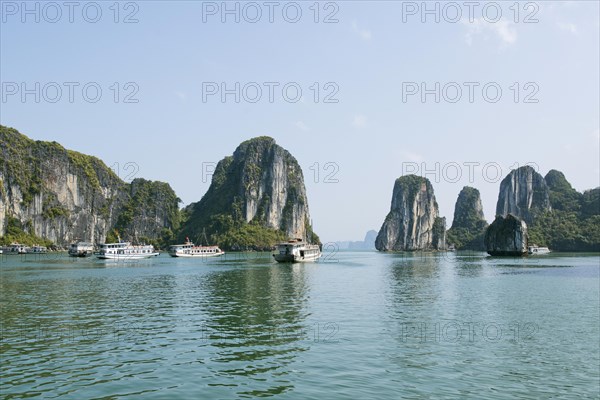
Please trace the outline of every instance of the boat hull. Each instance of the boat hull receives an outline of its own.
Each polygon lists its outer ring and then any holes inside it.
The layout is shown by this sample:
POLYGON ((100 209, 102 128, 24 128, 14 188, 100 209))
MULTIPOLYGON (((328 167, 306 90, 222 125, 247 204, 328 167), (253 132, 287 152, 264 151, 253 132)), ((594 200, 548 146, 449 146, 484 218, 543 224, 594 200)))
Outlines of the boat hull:
POLYGON ((488 254, 492 256, 501 257, 522 257, 527 255, 527 252, 515 251, 488 251, 488 254))
POLYGON ((273 256, 276 261, 280 263, 290 263, 305 262, 309 262, 318 260, 321 256, 320 252, 319 254, 302 257, 298 255, 288 254, 274 254, 273 256))
POLYGON ((223 252, 219 252, 221 253, 207 254, 196 254, 176 253, 169 253, 172 257, 193 258, 205 258, 223 256, 221 255, 226 254, 223 252))
POLYGON ((135 254, 101 254, 97 256, 99 259, 110 260, 132 260, 149 258, 158 256, 160 254, 157 252, 153 253, 135 254))
POLYGON ((89 251, 91 252, 79 252, 75 253, 69 252, 69 256, 72 257, 78 257, 80 258, 89 257, 93 255, 93 251, 89 251))

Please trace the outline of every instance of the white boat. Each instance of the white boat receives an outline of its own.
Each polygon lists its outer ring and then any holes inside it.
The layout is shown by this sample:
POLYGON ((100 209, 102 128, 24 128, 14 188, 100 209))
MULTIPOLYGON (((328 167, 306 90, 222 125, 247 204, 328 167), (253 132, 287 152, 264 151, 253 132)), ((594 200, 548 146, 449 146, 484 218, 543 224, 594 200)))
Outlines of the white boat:
POLYGON ((87 257, 92 255, 94 251, 94 244, 87 242, 79 241, 71 244, 68 252, 69 256, 76 257, 87 257))
POLYGON ((528 247, 528 254, 531 255, 536 255, 547 254, 551 252, 549 248, 547 247, 541 247, 534 245, 528 247))
POLYGON ((309 244, 300 239, 296 239, 286 242, 278 243, 276 252, 273 256, 277 262, 297 262, 314 261, 321 257, 321 247, 318 245, 309 244))
POLYGON ((31 251, 31 247, 22 244, 16 243, 12 243, 8 246, 3 249, 8 253, 6 254, 25 254, 31 251))
POLYGON ((47 249, 45 246, 34 245, 31 249, 30 251, 31 253, 42 254, 46 254, 48 250, 47 249))
POLYGON ((168 252, 173 257, 213 257, 220 256, 226 253, 217 246, 197 246, 189 240, 184 244, 174 245, 170 246, 168 252))
POLYGON ((159 255, 159 252, 155 250, 154 246, 150 245, 133 245, 129 242, 120 242, 116 243, 109 243, 101 244, 98 254, 98 258, 103 259, 116 259, 125 260, 149 258, 159 255))

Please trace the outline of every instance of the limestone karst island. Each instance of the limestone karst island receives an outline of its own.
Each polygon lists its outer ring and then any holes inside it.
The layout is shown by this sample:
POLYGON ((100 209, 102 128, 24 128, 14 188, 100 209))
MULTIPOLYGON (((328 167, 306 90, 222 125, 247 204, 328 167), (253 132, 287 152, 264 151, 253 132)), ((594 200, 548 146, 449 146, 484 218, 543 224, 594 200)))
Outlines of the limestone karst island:
MULTIPOLYGON (((67 249, 79 241, 90 244, 97 250, 109 243, 114 243, 116 255, 133 256, 146 250, 134 247, 143 244, 152 248, 147 254, 156 255, 161 249, 173 255, 222 255, 226 251, 276 251, 279 243, 281 252, 302 252, 293 262, 306 258, 315 245, 322 251, 322 243, 312 228, 307 194, 302 170, 294 156, 269 137, 257 137, 243 142, 229 155, 217 163, 209 189, 199 201, 181 208, 179 199, 169 183, 136 178, 127 184, 98 158, 67 149, 55 142, 34 141, 12 128, 1 126, 0 240, 4 254, 67 249), (129 243, 131 247, 119 248, 119 243, 129 243)), ((490 226, 485 219, 479 190, 466 186, 458 194, 451 226, 447 229, 445 217, 440 216, 433 186, 427 178, 414 175, 401 176, 394 182, 390 209, 374 241, 375 249, 385 252, 470 250, 485 251, 494 256, 515 256, 540 251, 589 252, 600 251, 600 187, 578 193, 559 170, 550 170, 544 178, 529 165, 510 172, 500 183, 495 220, 490 226)))
MULTIPOLYGON (((180 200, 168 183, 137 178, 128 183, 122 180, 99 159, 66 149, 56 142, 33 141, 14 129, 2 126, 0 143, 2 151, 0 222, 4 252, 9 253, 45 252, 49 249, 58 250, 90 243, 100 249, 100 258, 141 258, 158 255, 157 249, 166 250, 173 256, 215 256, 231 250, 274 250, 279 242, 283 255, 292 256, 291 261, 313 260, 320 257, 321 245, 319 238, 312 228, 302 170, 294 157, 269 137, 258 137, 241 143, 230 156, 226 157, 217 164, 210 187, 201 200, 180 209, 180 200), (207 242, 196 246, 192 242, 207 242)), ((78 256, 82 251, 73 251, 78 256)))

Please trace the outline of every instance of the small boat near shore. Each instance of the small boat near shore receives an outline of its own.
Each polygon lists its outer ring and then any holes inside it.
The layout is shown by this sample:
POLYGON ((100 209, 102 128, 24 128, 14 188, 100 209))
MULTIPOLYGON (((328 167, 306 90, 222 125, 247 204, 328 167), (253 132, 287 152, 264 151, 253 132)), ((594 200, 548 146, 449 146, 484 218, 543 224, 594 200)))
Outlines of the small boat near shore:
POLYGON ((187 240, 184 244, 173 245, 169 247, 168 253, 173 257, 216 257, 225 254, 218 246, 197 246, 191 241, 187 240))
POLYGON ((71 244, 68 252, 69 256, 74 257, 88 257, 93 255, 94 251, 94 245, 89 242, 78 241, 71 244))
POLYGON ((19 254, 26 254, 30 252, 31 252, 32 248, 26 245, 14 242, 7 246, 6 246, 2 249, 4 254, 10 255, 19 254))
POLYGON ((46 247, 45 246, 35 245, 33 247, 32 245, 30 252, 36 254, 46 254, 48 251, 46 247))
POLYGON ((276 261, 281 263, 314 261, 321 257, 321 248, 319 245, 309 244, 300 239, 294 239, 287 242, 279 243, 277 246, 276 253, 272 255, 276 261))
POLYGON ((158 256, 159 252, 151 245, 133 245, 129 242, 119 242, 117 243, 109 243, 101 244, 97 257, 100 259, 108 259, 127 260, 148 258, 158 256))
POLYGON ((528 247, 528 254, 531 255, 540 255, 547 254, 551 252, 549 248, 547 247, 541 247, 534 245, 528 247))

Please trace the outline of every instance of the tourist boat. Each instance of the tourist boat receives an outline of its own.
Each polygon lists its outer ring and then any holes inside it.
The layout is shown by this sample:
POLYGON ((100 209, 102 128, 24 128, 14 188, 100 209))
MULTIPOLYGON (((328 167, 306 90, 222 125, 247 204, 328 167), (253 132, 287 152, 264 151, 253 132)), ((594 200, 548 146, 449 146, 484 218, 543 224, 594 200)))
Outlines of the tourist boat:
POLYGON ((531 255, 538 255, 551 253, 548 247, 541 247, 534 245, 528 247, 528 254, 531 255))
POLYGON ((7 253, 8 254, 25 254, 29 252, 30 252, 31 248, 28 246, 22 244, 16 243, 11 243, 8 247, 3 248, 7 253))
POLYGON ((44 246, 35 245, 33 246, 32 246, 30 251, 31 253, 40 254, 46 254, 48 251, 46 247, 44 246))
POLYGON ((297 262, 314 261, 321 257, 321 248, 319 245, 309 244, 300 239, 294 239, 287 242, 279 243, 277 246, 277 251, 273 256, 277 262, 297 262))
POLYGON ((117 243, 109 243, 101 244, 97 257, 100 259, 140 259, 153 257, 159 255, 159 252, 155 250, 154 246, 150 245, 133 245, 129 242, 119 242, 117 243))
POLYGON ((213 257, 220 256, 226 253, 217 246, 197 246, 186 238, 186 243, 182 244, 174 245, 170 246, 168 252, 173 257, 213 257))
POLYGON ((87 257, 92 255, 94 251, 94 244, 87 242, 79 241, 71 244, 68 252, 69 256, 74 257, 87 257))

